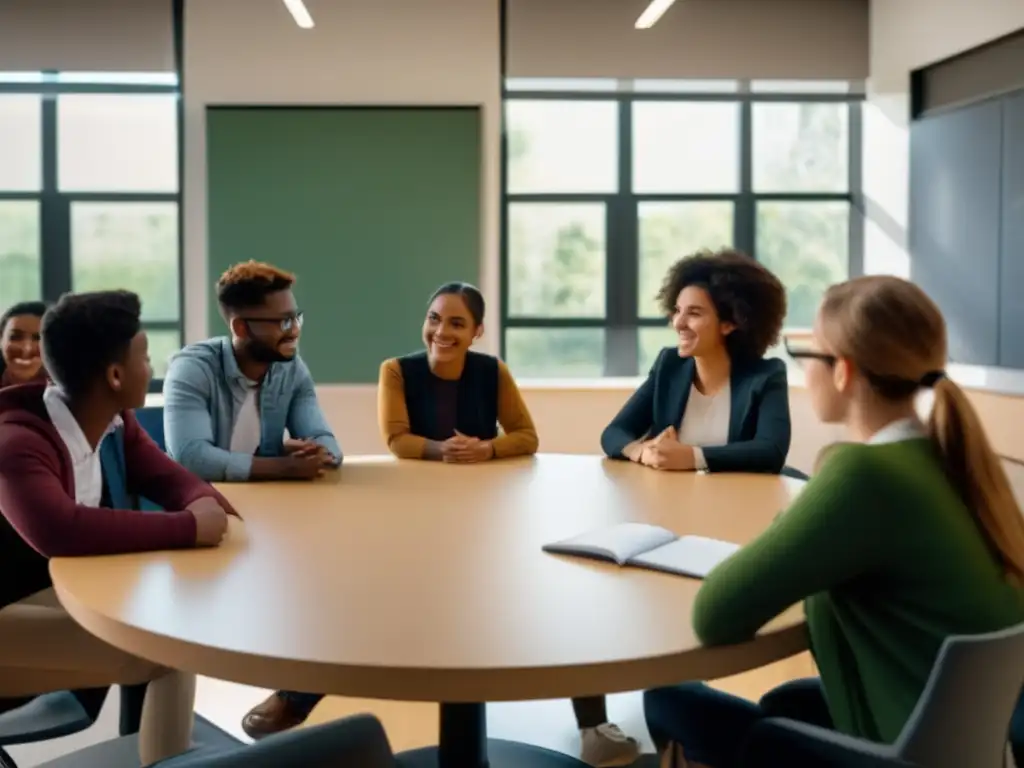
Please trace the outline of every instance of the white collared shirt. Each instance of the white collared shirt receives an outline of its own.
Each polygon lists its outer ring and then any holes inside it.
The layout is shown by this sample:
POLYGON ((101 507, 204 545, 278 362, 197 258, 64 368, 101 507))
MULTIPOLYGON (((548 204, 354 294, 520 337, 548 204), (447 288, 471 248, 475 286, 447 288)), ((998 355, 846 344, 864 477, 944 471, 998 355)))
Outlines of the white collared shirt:
POLYGON ((915 418, 905 418, 891 422, 879 430, 865 442, 869 445, 874 445, 891 443, 923 438, 927 436, 924 426, 915 418))
MULTIPOLYGON (((44 392, 43 401, 50 419, 68 450, 73 466, 75 497, 77 503, 85 506, 96 507, 101 504, 103 483, 101 463, 99 453, 99 443, 94 451, 85 436, 77 420, 71 412, 62 393, 58 387, 50 384, 44 392)), ((119 415, 108 426, 103 436, 104 438, 123 424, 119 415)))

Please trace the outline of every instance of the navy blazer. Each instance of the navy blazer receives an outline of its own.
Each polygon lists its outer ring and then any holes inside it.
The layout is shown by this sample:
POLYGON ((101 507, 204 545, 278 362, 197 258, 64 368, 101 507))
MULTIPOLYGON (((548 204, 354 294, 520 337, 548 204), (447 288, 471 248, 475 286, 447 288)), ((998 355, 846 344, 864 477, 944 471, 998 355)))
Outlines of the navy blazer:
MULTIPOLYGON (((723 446, 701 446, 709 472, 724 471, 778 473, 782 471, 790 447, 791 435, 787 374, 785 362, 774 358, 765 358, 741 364, 733 364, 730 380, 731 406, 728 444, 723 446)), ((610 458, 624 459, 623 451, 632 441, 657 434, 670 426, 680 427, 694 379, 695 360, 678 356, 677 348, 671 347, 662 350, 651 369, 647 379, 634 393, 602 433, 601 446, 610 458)))

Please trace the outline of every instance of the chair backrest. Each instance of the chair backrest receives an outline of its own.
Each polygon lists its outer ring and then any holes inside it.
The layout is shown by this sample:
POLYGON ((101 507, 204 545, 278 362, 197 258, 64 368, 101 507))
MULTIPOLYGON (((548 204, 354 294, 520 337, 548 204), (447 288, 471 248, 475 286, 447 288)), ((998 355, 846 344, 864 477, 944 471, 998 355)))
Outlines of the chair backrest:
POLYGON ((163 410, 163 406, 147 406, 136 409, 134 413, 139 424, 161 449, 162 451, 166 452, 164 432, 163 410))
POLYGON ((950 637, 943 644, 924 691, 895 745, 898 756, 915 764, 936 768, 969 766, 973 768, 1000 768, 1004 766, 1010 719, 1019 699, 1024 681, 1024 623, 1001 631, 979 635, 950 637))

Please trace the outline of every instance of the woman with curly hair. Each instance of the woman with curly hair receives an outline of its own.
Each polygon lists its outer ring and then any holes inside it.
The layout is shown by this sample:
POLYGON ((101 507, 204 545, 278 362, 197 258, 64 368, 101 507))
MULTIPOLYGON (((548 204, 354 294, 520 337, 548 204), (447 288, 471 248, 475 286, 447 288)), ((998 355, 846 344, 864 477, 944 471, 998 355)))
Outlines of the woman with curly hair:
POLYGON ((669 269, 657 298, 678 335, 678 346, 662 349, 642 386, 635 392, 603 432, 601 442, 604 452, 613 459, 626 459, 661 470, 691 471, 696 470, 780 473, 790 448, 791 432, 786 366, 782 360, 764 358, 767 349, 777 342, 787 307, 785 291, 778 278, 755 260, 736 250, 703 251, 680 260, 669 269))

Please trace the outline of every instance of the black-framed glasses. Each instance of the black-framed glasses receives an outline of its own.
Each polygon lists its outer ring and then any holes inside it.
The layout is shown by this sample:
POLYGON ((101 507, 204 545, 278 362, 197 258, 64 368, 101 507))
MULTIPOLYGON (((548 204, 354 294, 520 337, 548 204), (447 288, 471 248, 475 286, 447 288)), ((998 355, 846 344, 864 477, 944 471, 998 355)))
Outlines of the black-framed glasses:
POLYGON ((304 321, 304 311, 299 311, 282 317, 267 318, 261 317, 243 317, 243 322, 250 323, 276 324, 282 332, 287 332, 293 330, 293 328, 301 328, 304 321))
POLYGON ((805 359, 819 360, 830 366, 836 365, 837 357, 826 353, 818 352, 807 347, 795 346, 792 344, 789 338, 784 338, 784 347, 787 355, 798 362, 805 359))

